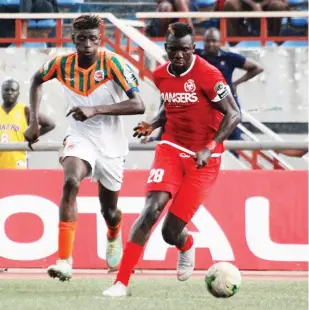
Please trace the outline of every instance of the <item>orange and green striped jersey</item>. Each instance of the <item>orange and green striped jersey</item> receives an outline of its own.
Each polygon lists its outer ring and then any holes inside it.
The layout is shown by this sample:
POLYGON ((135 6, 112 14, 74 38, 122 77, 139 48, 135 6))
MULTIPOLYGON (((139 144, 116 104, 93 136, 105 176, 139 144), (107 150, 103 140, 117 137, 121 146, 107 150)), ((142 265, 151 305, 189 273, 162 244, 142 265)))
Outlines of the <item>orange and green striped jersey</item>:
POLYGON ((47 81, 56 78, 66 87, 75 93, 81 96, 88 96, 102 85, 110 81, 113 81, 120 86, 127 95, 133 92, 138 92, 138 80, 127 63, 117 54, 107 51, 100 51, 98 54, 98 59, 92 66, 86 69, 80 68, 78 65, 78 57, 77 53, 67 55, 59 56, 46 63, 40 70, 41 76, 44 81, 47 81))

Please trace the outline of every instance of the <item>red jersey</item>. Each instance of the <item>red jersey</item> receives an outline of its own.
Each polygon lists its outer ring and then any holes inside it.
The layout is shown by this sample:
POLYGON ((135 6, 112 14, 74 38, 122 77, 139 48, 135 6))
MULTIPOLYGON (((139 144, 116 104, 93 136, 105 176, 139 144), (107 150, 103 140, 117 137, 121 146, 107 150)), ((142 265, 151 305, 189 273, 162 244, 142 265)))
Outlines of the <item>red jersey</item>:
MULTIPOLYGON (((179 76, 175 76, 168 71, 170 63, 166 63, 155 70, 153 75, 155 84, 160 91, 161 98, 164 102, 165 111, 167 120, 161 140, 166 140, 184 147, 194 152, 200 151, 206 147, 207 143, 213 139, 224 116, 218 110, 214 108, 211 102, 218 102, 227 96, 230 92, 225 80, 219 70, 195 54, 190 68, 185 72, 179 76)), ((224 147, 220 144, 214 152, 222 152, 224 147)))

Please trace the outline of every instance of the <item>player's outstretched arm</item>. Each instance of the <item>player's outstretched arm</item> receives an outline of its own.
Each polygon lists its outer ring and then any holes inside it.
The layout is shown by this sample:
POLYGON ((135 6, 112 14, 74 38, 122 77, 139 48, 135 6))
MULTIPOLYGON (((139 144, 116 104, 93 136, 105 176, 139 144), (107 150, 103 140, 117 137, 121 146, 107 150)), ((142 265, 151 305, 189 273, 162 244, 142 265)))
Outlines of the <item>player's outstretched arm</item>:
POLYGON ((41 72, 37 71, 33 77, 31 81, 30 92, 30 101, 29 122, 29 126, 27 129, 24 134, 25 138, 29 143, 29 147, 30 145, 38 141, 38 137, 40 136, 40 130, 39 111, 39 107, 42 95, 42 85, 44 82, 43 78, 42 80, 41 72))
POLYGON ((134 131, 133 137, 137 137, 140 138, 143 136, 148 136, 157 128, 164 127, 166 122, 166 116, 165 112, 164 105, 161 105, 159 112, 150 123, 142 122, 140 123, 133 129, 134 131))
POLYGON ((128 115, 143 114, 145 111, 145 107, 141 97, 138 92, 132 92, 128 94, 129 99, 115 104, 107 105, 103 105, 91 107, 74 107, 68 112, 66 116, 68 116, 71 114, 74 119, 82 122, 94 116, 99 115, 128 115))
POLYGON ((109 105, 96 106, 95 109, 95 115, 127 115, 144 114, 145 110, 145 107, 142 99, 139 92, 135 91, 133 91, 126 95, 128 95, 129 99, 121 102, 109 105))

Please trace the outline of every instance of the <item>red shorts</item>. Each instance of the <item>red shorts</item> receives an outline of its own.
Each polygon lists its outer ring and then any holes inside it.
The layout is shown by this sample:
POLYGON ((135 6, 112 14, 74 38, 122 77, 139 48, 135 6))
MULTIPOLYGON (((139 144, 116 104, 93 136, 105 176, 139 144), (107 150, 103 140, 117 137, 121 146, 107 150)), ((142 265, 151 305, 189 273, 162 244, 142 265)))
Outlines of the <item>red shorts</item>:
POLYGON ((211 157, 206 166, 200 169, 196 169, 196 163, 192 155, 189 155, 167 144, 160 144, 156 146, 155 156, 147 182, 146 192, 157 191, 169 192, 172 195, 173 201, 170 207, 169 211, 179 218, 188 223, 194 215, 205 198, 209 189, 216 179, 220 168, 221 157, 211 157))

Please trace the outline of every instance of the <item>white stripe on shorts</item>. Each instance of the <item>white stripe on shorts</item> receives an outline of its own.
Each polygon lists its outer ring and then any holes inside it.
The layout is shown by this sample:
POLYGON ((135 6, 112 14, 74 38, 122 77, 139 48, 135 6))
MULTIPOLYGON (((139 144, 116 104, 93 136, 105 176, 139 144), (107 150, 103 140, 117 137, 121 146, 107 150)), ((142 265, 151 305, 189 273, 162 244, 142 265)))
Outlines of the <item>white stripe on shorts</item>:
MULTIPOLYGON (((195 156, 196 153, 183 147, 176 144, 172 142, 165 140, 161 140, 163 141, 159 141, 159 144, 167 144, 181 151, 191 155, 194 156, 195 156)), ((214 153, 210 156, 213 157, 220 157, 221 155, 221 153, 214 153)))

